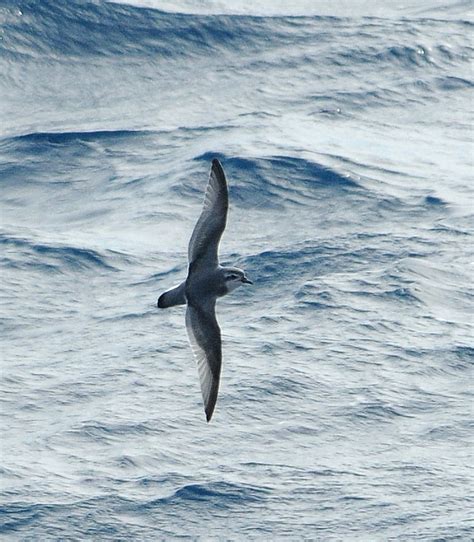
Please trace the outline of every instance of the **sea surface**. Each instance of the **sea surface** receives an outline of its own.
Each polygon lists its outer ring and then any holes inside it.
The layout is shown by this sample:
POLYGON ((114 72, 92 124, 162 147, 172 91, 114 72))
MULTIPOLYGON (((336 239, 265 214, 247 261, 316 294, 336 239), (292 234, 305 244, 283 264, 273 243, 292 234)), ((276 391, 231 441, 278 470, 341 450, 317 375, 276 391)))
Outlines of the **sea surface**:
POLYGON ((9 541, 297 540, 346 541, 467 541, 473 539, 473 229, 473 5, 467 1, 350 2, 245 0, 119 2, 62 0, 2 0, 0 4, 1 442, 0 537, 9 541), (205 421, 196 366, 186 337, 183 307, 157 310, 158 295, 187 276, 187 243, 199 215, 212 158, 221 160, 230 184, 230 213, 220 250, 222 262, 243 267, 254 283, 218 301, 218 318, 222 328, 224 362, 219 399, 211 424, 205 421))

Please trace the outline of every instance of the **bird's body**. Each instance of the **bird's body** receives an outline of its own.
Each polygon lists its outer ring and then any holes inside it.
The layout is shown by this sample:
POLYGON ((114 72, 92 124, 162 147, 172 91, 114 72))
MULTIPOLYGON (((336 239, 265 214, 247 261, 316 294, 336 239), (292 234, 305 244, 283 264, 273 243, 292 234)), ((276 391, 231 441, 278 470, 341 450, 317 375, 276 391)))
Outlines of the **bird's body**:
POLYGON ((203 209, 192 234, 188 249, 189 268, 186 280, 174 288, 163 293, 158 300, 158 308, 167 308, 172 306, 186 304, 186 329, 197 363, 207 422, 211 419, 217 399, 222 361, 221 335, 215 312, 216 299, 225 295, 245 283, 251 283, 242 270, 235 267, 223 267, 218 264, 218 246, 226 224, 228 205, 228 190, 224 172, 219 161, 215 159, 212 163, 211 171, 206 191, 203 209))
POLYGON ((198 299, 204 299, 208 297, 214 298, 221 297, 227 293, 226 283, 223 275, 222 268, 216 266, 216 268, 197 270, 198 271, 193 273, 191 269, 186 282, 185 294, 187 299, 192 300, 194 297, 198 299))

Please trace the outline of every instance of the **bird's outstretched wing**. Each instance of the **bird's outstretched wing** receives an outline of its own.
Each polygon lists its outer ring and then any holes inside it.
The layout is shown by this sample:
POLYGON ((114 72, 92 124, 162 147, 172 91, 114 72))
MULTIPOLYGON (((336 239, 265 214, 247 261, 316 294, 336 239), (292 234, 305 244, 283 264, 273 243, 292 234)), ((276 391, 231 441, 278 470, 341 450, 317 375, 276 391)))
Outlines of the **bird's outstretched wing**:
POLYGON ((190 239, 188 250, 188 257, 190 266, 198 262, 210 267, 218 266, 218 246, 226 224, 228 205, 228 191, 226 179, 222 166, 218 160, 213 159, 209 180, 205 194, 203 209, 190 239))
POLYGON ((221 340, 221 336, 220 329, 215 316, 215 299, 204 305, 198 305, 188 304, 186 314, 186 327, 189 339, 197 364, 205 412, 207 421, 209 422, 213 413, 217 399, 222 361, 221 340))

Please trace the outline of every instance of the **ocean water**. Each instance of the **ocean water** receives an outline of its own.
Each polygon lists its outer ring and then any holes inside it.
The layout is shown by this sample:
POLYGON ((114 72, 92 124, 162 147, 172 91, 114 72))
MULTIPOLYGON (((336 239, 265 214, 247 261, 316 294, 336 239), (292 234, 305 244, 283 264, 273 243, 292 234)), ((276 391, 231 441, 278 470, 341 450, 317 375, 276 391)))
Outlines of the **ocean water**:
POLYGON ((361 540, 471 541, 474 534, 472 516, 473 288, 472 3, 465 1, 350 2, 141 1, 3 0, 0 5, 0 187, 2 415, 0 532, 3 540, 361 540), (183 306, 161 312, 155 305, 160 293, 186 277, 188 241, 200 211, 210 164, 213 157, 220 158, 229 180, 231 208, 221 247, 221 261, 243 267, 255 283, 218 301, 218 318, 222 327, 224 363, 219 400, 211 424, 205 422, 196 367, 186 337, 183 306))

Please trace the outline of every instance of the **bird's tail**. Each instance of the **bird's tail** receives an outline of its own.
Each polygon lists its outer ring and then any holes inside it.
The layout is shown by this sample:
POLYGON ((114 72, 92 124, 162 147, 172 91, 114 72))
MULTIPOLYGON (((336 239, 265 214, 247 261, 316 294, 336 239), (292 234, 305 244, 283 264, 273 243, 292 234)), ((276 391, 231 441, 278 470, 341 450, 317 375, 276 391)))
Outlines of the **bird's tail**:
POLYGON ((186 304, 185 291, 185 282, 182 282, 180 285, 165 292, 159 297, 157 304, 158 308, 166 308, 178 305, 186 304))

